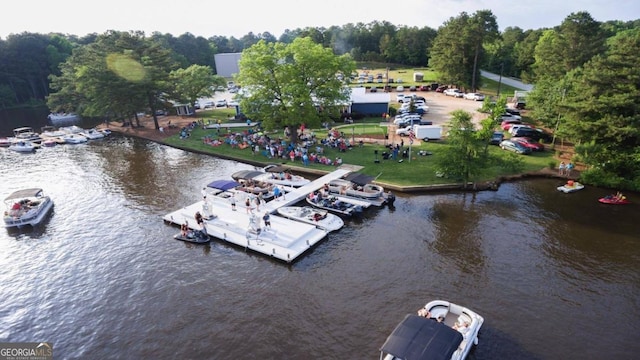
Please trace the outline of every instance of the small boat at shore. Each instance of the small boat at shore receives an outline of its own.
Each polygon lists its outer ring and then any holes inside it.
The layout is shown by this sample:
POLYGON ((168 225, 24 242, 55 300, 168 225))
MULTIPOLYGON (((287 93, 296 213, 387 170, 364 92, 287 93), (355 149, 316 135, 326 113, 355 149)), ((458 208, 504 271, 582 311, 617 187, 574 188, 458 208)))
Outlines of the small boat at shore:
POLYGON ((32 143, 30 141, 22 140, 17 140, 19 141, 14 141, 8 148, 8 149, 16 152, 25 153, 30 153, 35 151, 36 150, 36 146, 32 143))
POLYGON ((282 216, 290 219, 310 224, 322 229, 329 231, 334 231, 338 230, 344 226, 344 221, 339 216, 330 213, 326 210, 319 209, 309 206, 285 206, 277 209, 277 213, 282 216))
POLYGON ((305 197, 308 204, 314 207, 326 210, 344 216, 354 216, 363 212, 366 203, 348 198, 331 195, 324 197, 318 192, 317 192, 305 197))
POLYGON ((572 180, 568 180, 567 183, 561 186, 557 187, 557 190, 566 193, 570 193, 578 191, 583 189, 584 187, 585 186, 580 183, 572 180))

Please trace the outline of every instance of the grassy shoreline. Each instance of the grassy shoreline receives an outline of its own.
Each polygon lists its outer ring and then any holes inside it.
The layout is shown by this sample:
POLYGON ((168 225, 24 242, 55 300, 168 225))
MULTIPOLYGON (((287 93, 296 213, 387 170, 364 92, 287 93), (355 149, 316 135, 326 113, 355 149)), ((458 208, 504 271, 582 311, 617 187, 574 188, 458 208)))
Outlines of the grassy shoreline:
MULTIPOLYGON (((376 177, 376 182, 388 189, 401 192, 415 192, 453 190, 460 190, 464 188, 461 182, 436 176, 433 159, 441 153, 446 145, 446 141, 430 142, 415 141, 411 148, 411 157, 385 160, 381 157, 384 151, 390 151, 384 146, 389 144, 382 133, 378 135, 365 132, 358 135, 348 132, 354 126, 348 125, 337 127, 338 131, 343 131, 348 139, 355 142, 353 147, 345 152, 340 152, 336 149, 325 147, 325 156, 333 160, 338 156, 342 158, 344 164, 358 165, 364 167, 359 172, 376 177), (421 151, 426 151, 432 155, 419 155, 421 151), (362 139, 364 143, 359 147, 358 142, 362 139)), ((226 145, 212 146, 204 143, 203 138, 207 136, 213 138, 218 138, 217 130, 213 129, 193 128, 188 139, 180 139, 179 129, 166 130, 162 133, 154 129, 152 120, 144 121, 141 128, 119 127, 111 127, 112 131, 128 136, 133 136, 153 141, 184 150, 259 166, 276 163, 290 167, 294 172, 319 176, 334 170, 336 166, 317 164, 306 166, 299 160, 293 162, 288 159, 271 159, 263 153, 255 154, 248 148, 243 150, 226 145)), ((560 178, 550 164, 554 162, 552 150, 524 156, 525 164, 523 171, 511 173, 497 167, 487 168, 483 176, 475 179, 475 184, 465 190, 495 190, 501 182, 534 177, 549 177, 560 178)), ((180 127, 195 120, 192 118, 171 118, 172 123, 180 127)), ((495 146, 491 146, 490 150, 499 156, 508 154, 495 146)), ((325 132, 315 130, 318 139, 323 139, 325 132)), ((234 132, 243 132, 246 128, 228 128, 234 132)), ((280 133, 269 133, 272 138, 283 137, 280 133)), ((409 148, 408 139, 404 139, 404 150, 409 148)), ((226 135, 226 129, 222 129, 220 136, 226 135)))

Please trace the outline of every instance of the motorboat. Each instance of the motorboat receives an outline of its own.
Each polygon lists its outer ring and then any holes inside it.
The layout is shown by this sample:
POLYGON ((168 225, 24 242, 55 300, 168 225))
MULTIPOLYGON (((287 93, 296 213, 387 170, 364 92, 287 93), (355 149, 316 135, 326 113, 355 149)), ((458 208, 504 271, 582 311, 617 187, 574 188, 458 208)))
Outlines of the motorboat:
POLYGON ((314 207, 322 209, 345 216, 353 216, 362 213, 364 208, 362 204, 355 203, 350 199, 333 195, 329 195, 324 197, 318 192, 314 192, 304 198, 308 204, 314 207))
POLYGON ((329 181, 328 185, 330 194, 331 193, 358 198, 367 199, 376 199, 384 197, 384 188, 379 185, 368 183, 361 185, 345 179, 335 179, 329 181))
POLYGON ((15 140, 8 148, 8 149, 16 152, 28 153, 32 152, 36 150, 36 147, 32 142, 24 140, 15 140))
POLYGON ((70 123, 80 120, 80 118, 77 114, 73 113, 50 113, 47 117, 50 122, 55 125, 55 124, 70 123))
POLYGON ((623 195, 614 194, 612 195, 608 195, 597 200, 601 203, 606 204, 620 205, 621 204, 628 204, 631 202, 623 195))
POLYGON ((249 170, 244 170, 233 173, 230 177, 241 184, 237 189, 249 193, 256 194, 262 194, 263 196, 267 194, 272 193, 272 188, 276 185, 255 179, 259 176, 265 174, 265 173, 261 171, 249 170))
POLYGON ((11 137, 12 138, 7 137, 3 137, 1 138, 0 139, 0 147, 9 147, 15 140, 15 139, 11 137))
MULTIPOLYGON (((207 184, 207 188, 209 188, 208 192, 215 195, 240 187, 242 185, 238 182, 233 180, 219 179, 220 180, 215 180, 207 184)), ((204 190, 206 191, 206 187, 204 190)))
POLYGON ((53 202, 49 196, 44 195, 43 189, 39 188, 29 188, 16 191, 12 193, 4 199, 6 209, 4 213, 4 224, 5 228, 20 227, 27 225, 35 226, 42 222, 53 207, 53 202))
POLYGON ((273 164, 263 167, 264 174, 258 175, 253 179, 277 185, 283 185, 281 186, 296 188, 309 184, 312 181, 300 175, 291 174, 288 168, 278 165, 273 164))
POLYGON ((105 134, 93 128, 91 129, 87 129, 79 134, 85 137, 89 140, 93 140, 102 139, 105 137, 105 134))
POLYGON ((79 134, 72 133, 68 133, 61 138, 63 139, 65 143, 70 144, 78 144, 85 143, 89 140, 86 137, 79 134))
POLYGON ((388 337, 380 349, 380 359, 388 360, 397 359, 426 359, 461 360, 465 359, 473 346, 478 344, 478 334, 484 321, 483 317, 467 308, 456 304, 441 300, 435 300, 428 303, 415 314, 407 314, 388 337))
POLYGON ((200 230, 190 230, 184 235, 181 233, 174 235, 174 239, 192 243, 200 244, 204 244, 209 243, 211 239, 204 231, 200 230))
POLYGON ((580 183, 572 180, 568 180, 567 183, 561 186, 557 187, 557 190, 566 193, 571 193, 580 190, 582 190, 585 186, 580 183))
POLYGON ((22 127, 18 128, 15 128, 13 131, 15 140, 21 140, 33 142, 39 142, 42 140, 39 134, 34 131, 32 127, 22 127))
POLYGON ((85 131, 85 129, 76 125, 72 125, 70 126, 61 127, 58 129, 62 131, 66 134, 79 134, 85 131))
POLYGON ((310 224, 322 229, 329 231, 334 231, 338 230, 344 226, 344 222, 340 217, 325 210, 316 208, 309 206, 285 206, 277 209, 277 213, 282 216, 290 219, 310 224))

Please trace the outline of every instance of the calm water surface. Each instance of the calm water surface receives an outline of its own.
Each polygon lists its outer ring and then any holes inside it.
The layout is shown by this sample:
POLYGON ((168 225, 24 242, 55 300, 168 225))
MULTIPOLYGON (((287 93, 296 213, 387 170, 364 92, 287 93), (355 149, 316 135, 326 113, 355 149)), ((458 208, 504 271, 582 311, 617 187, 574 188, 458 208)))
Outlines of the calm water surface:
POLYGON ((374 209, 331 235, 291 266, 214 240, 209 246, 193 246, 171 239, 178 229, 163 223, 161 216, 200 199, 199 189, 206 183, 252 166, 189 153, 145 141, 116 137, 86 144, 41 149, 34 154, 19 154, 0 149, 0 197, 24 187, 43 187, 56 203, 53 214, 43 226, 18 232, 0 230, 0 342, 53 341, 55 359, 272 359, 375 359, 387 336, 406 313, 413 312, 433 298, 447 299, 469 307, 486 317, 479 342, 469 359, 635 359, 640 349, 635 335, 640 314, 640 197, 632 194, 630 206, 605 206, 595 200, 609 191, 591 188, 569 195, 556 192, 557 180, 539 180, 502 185, 498 192, 428 194, 397 197, 396 208, 374 209))

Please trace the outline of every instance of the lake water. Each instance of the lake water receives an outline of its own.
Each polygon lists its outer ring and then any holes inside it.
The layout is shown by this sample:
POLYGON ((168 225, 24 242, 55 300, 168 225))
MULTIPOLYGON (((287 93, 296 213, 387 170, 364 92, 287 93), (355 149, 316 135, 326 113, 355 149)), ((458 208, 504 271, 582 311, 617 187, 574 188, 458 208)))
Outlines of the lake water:
POLYGON ((330 236, 291 265, 214 240, 208 247, 191 245, 171 239, 178 229, 161 221, 163 215, 199 200, 202 185, 252 166, 190 153, 138 139, 117 136, 83 145, 68 145, 41 149, 33 154, 19 154, 0 149, 0 197, 25 187, 42 187, 55 201, 54 214, 40 227, 18 231, 0 230, 0 342, 53 342, 55 359, 273 359, 376 359, 378 350, 397 323, 432 299, 444 299, 469 307, 485 317, 479 343, 468 359, 635 359, 640 349, 635 333, 640 315, 640 196, 631 193, 629 206, 606 206, 595 201, 610 191, 588 187, 572 195, 557 192, 558 180, 537 180, 503 184, 497 192, 398 195, 395 208, 369 209, 361 219, 347 220, 344 228, 330 236))

